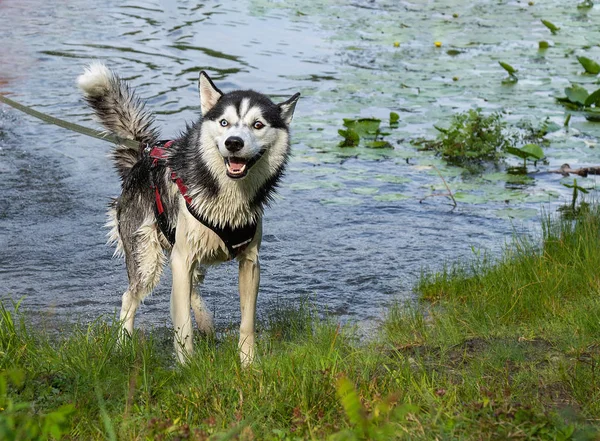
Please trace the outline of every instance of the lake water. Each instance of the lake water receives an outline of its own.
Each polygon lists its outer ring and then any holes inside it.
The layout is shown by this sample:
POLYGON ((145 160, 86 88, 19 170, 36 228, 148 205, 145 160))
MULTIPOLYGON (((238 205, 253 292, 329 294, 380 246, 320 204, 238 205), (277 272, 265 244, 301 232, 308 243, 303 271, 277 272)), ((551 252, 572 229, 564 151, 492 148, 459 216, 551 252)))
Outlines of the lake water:
MULTIPOLYGON (((413 297, 412 288, 423 268, 439 269, 445 263, 472 256, 475 249, 497 254, 515 231, 536 226, 542 209, 552 212, 571 198, 559 176, 540 172, 526 185, 509 185, 503 167, 481 176, 468 176, 429 153, 419 152, 409 140, 437 135, 433 125, 447 126, 453 113, 480 106, 486 113, 505 110, 507 120, 539 123, 546 118, 562 126, 566 112, 555 100, 572 81, 594 90, 600 87, 595 76, 583 75, 577 54, 600 61, 600 8, 577 9, 575 3, 550 0, 533 4, 515 1, 272 1, 207 2, 187 1, 73 1, 7 0, 0 2, 0 92, 53 116, 97 128, 74 83, 87 63, 100 59, 133 84, 157 114, 164 138, 174 137, 199 114, 197 75, 204 68, 223 91, 250 87, 282 100, 298 91, 302 93, 293 124, 293 158, 276 201, 265 215, 259 319, 276 304, 308 298, 343 321, 370 326, 382 317, 391 301, 413 297), (394 149, 338 148, 343 118, 376 117, 387 120, 390 110, 400 114, 400 125, 386 136, 394 149), (455 210, 444 197, 422 198, 445 189, 435 165, 460 200, 455 210), (497 61, 507 62, 519 70, 517 84, 503 85, 506 74, 497 61), (554 36, 539 20, 550 20, 562 29, 554 36), (551 43, 548 51, 537 51, 540 39, 551 43)), ((0 123, 0 296, 21 301, 31 319, 90 321, 117 311, 127 281, 123 262, 112 258, 112 249, 106 246, 105 209, 110 197, 119 194, 119 182, 108 158, 110 144, 44 124, 1 104, 0 123)), ((537 171, 556 169, 565 161, 574 166, 600 164, 597 145, 600 125, 574 114, 569 128, 549 135, 548 164, 538 164, 537 171)), ((239 320, 236 263, 211 268, 202 291, 220 326, 239 320)), ((138 323, 145 327, 169 325, 170 273, 165 271, 161 285, 138 311, 138 323)), ((593 178, 577 180, 588 188, 596 185, 593 178)))

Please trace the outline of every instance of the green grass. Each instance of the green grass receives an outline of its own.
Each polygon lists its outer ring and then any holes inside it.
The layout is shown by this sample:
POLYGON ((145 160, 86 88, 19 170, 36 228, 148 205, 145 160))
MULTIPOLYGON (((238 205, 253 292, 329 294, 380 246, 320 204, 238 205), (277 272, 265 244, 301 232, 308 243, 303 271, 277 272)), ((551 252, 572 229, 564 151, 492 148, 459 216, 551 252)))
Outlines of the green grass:
POLYGON ((360 342, 351 330, 318 316, 309 305, 276 308, 262 325, 259 335, 259 361, 243 370, 238 363, 236 331, 224 332, 215 339, 197 339, 195 355, 186 367, 175 364, 169 332, 137 333, 127 347, 117 348, 117 328, 102 321, 49 335, 28 326, 22 314, 0 306, 0 440, 54 439, 96 440, 272 440, 321 439, 348 440, 520 439, 569 440, 597 439, 600 435, 600 209, 594 207, 576 221, 545 220, 542 243, 517 238, 497 263, 483 257, 474 262, 452 265, 439 274, 424 274, 416 288, 420 295, 419 302, 391 307, 378 335, 368 342, 360 342))

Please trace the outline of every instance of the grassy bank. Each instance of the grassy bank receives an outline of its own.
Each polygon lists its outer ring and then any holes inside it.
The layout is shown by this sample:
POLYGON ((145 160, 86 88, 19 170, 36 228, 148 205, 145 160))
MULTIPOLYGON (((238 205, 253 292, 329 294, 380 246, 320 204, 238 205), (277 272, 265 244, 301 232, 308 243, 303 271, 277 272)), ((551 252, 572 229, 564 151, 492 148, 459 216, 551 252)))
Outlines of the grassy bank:
POLYGON ((349 330, 317 317, 309 306, 273 311, 260 332, 259 362, 244 371, 238 364, 235 331, 213 340, 197 340, 197 350, 189 366, 176 366, 168 334, 136 335, 130 346, 120 349, 116 345, 117 328, 102 322, 65 331, 63 337, 48 337, 25 324, 21 314, 0 309, 0 440, 19 440, 53 438, 126 440, 165 439, 191 440, 402 439, 541 439, 554 440, 600 438, 600 210, 596 209, 576 222, 545 221, 543 245, 517 239, 499 262, 479 261, 450 267, 443 273, 424 275, 417 287, 422 299, 415 305, 396 305, 389 313, 379 335, 370 343, 358 342, 349 330))

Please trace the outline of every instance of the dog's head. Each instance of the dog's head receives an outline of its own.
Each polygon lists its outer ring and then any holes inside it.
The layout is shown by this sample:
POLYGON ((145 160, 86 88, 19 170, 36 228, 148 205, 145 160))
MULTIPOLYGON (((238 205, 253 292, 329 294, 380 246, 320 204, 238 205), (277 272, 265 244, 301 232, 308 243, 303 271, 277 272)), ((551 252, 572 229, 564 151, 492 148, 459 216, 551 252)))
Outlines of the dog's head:
POLYGON ((284 163, 289 148, 288 129, 300 94, 297 93, 283 103, 275 104, 265 95, 252 91, 235 91, 224 94, 217 88, 205 72, 200 72, 199 89, 203 119, 202 128, 203 140, 210 139, 213 144, 204 147, 209 149, 213 148, 218 152, 225 167, 226 175, 232 179, 240 179, 245 177, 253 166, 265 156, 280 158, 276 162, 284 163))

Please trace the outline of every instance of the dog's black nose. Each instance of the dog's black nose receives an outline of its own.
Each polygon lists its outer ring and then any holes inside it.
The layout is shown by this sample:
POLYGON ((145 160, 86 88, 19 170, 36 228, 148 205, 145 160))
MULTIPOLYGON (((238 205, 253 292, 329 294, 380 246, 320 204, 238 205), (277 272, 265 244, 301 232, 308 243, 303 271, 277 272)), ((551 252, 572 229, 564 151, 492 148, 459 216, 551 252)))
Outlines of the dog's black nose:
POLYGON ((244 142, 242 138, 235 136, 229 136, 225 141, 225 145, 227 149, 231 152, 236 152, 240 150, 244 147, 244 142))

